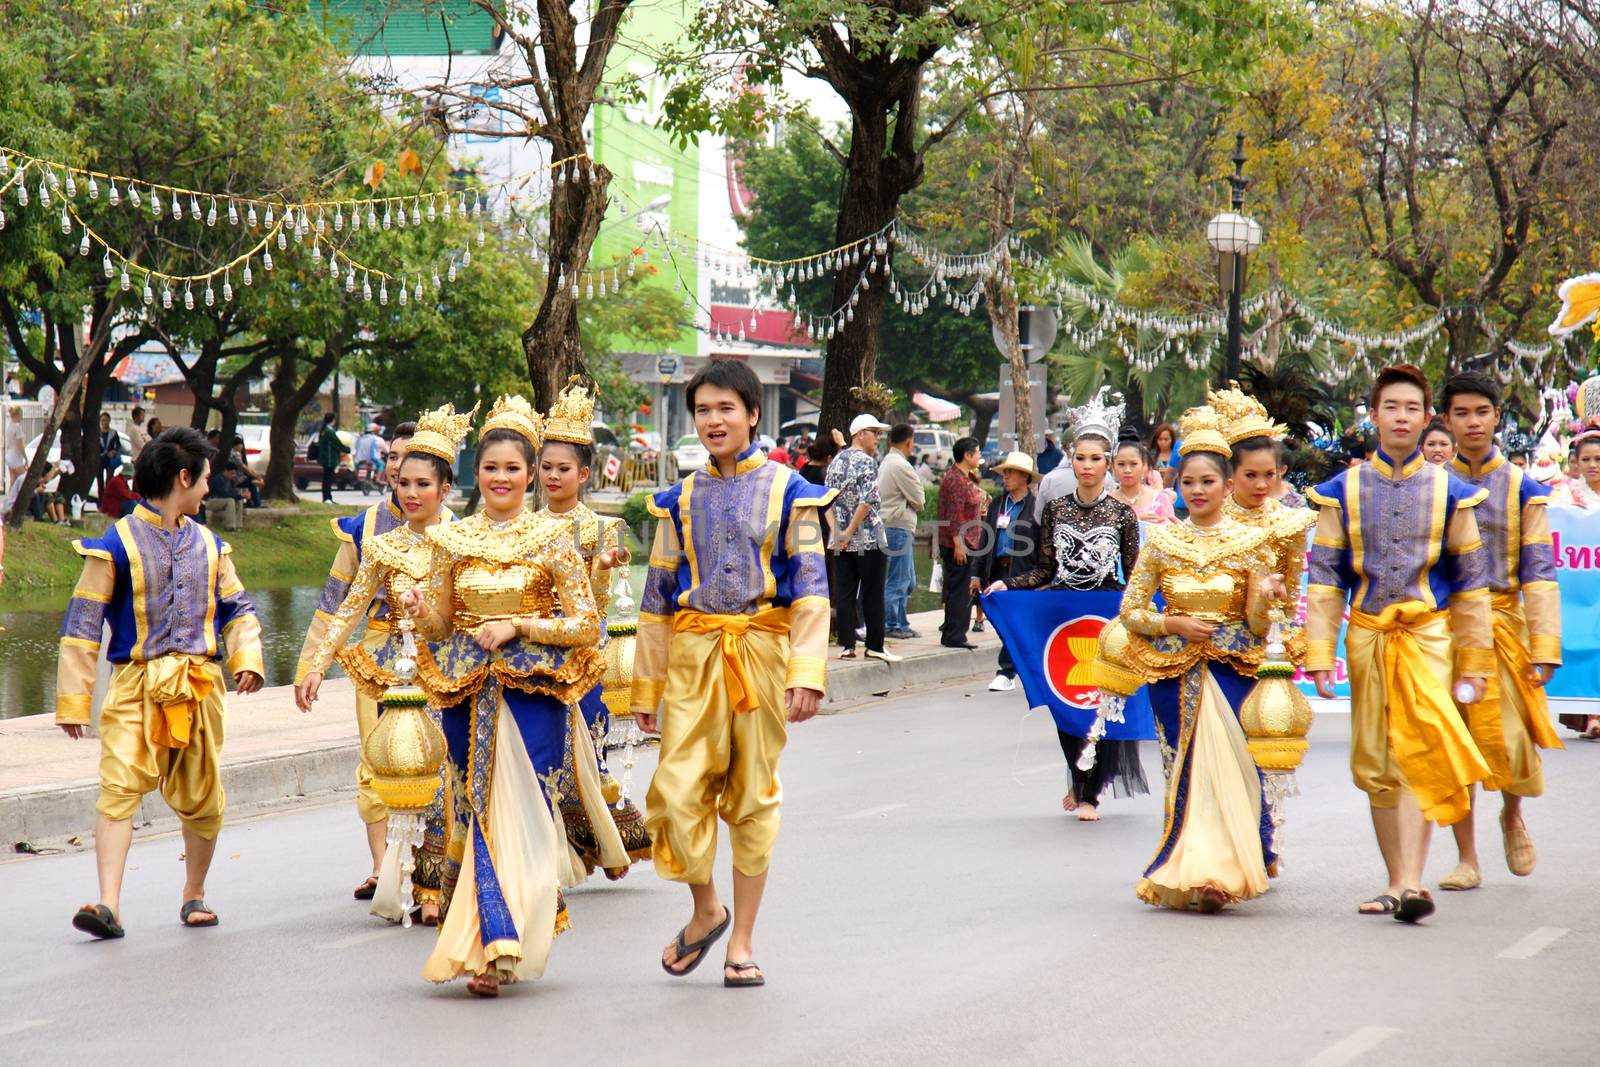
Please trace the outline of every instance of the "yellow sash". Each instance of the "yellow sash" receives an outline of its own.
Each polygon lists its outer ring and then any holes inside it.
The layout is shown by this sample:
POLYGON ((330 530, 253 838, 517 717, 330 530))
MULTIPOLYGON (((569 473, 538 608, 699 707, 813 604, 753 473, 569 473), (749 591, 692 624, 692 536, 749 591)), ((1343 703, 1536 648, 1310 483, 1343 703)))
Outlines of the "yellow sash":
POLYGON ((1455 707, 1450 693, 1440 681, 1411 632, 1414 628, 1445 619, 1447 612, 1430 610, 1415 600, 1391 605, 1375 616, 1352 608, 1349 623, 1383 635, 1389 742, 1396 760, 1425 817, 1439 825, 1451 825, 1470 813, 1470 785, 1492 775, 1455 707))
POLYGON ((153 743, 171 749, 184 749, 191 739, 194 720, 200 704, 214 691, 213 679, 208 669, 209 659, 180 654, 169 654, 144 663, 144 700, 158 707, 161 713, 151 727, 150 739, 153 743))
POLYGON ((691 611, 678 611, 674 617, 674 631, 682 633, 721 634, 721 651, 729 700, 735 712, 753 712, 758 706, 758 699, 747 672, 742 652, 742 638, 750 630, 786 635, 790 628, 790 616, 788 607, 773 606, 752 614, 716 614, 691 611))
MULTIPOLYGON (((1521 699, 1520 715, 1530 737, 1537 747, 1547 749, 1564 747, 1550 720, 1547 696, 1543 687, 1534 684, 1528 676, 1533 666, 1530 653, 1517 630, 1504 613, 1521 614, 1521 599, 1516 593, 1498 593, 1492 599, 1494 647, 1498 658, 1508 668, 1521 699)), ((1499 676, 1491 680, 1490 696, 1484 703, 1494 703, 1498 712, 1499 692, 1499 676)))

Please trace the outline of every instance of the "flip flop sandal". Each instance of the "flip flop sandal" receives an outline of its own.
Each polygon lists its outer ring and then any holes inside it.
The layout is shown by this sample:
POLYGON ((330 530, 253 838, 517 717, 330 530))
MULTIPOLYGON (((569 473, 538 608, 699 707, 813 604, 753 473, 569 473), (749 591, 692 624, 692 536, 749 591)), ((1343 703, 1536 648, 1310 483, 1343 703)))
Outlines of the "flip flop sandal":
POLYGON ((366 901, 374 898, 378 882, 377 878, 369 878, 354 890, 353 894, 354 900, 366 901))
POLYGON ((724 919, 701 939, 690 943, 684 941, 687 925, 677 933, 674 943, 676 962, 681 964, 685 956, 695 952, 694 960, 686 966, 676 969, 662 959, 663 969, 670 975, 676 977, 685 977, 694 971, 705 957, 707 949, 723 936, 731 922, 731 911, 725 907, 724 919))
POLYGON ((118 939, 125 937, 125 931, 117 922, 110 908, 101 904, 84 906, 74 916, 72 920, 73 927, 98 939, 118 939))
POLYGON ((725 961, 725 971, 730 969, 738 973, 736 977, 730 977, 724 974, 724 985, 728 988, 750 988, 764 986, 765 979, 758 964, 753 960, 742 962, 725 961), (755 972, 747 976, 745 972, 755 972))
POLYGON ((1400 901, 1391 895, 1382 894, 1362 903, 1365 904, 1378 904, 1382 907, 1380 911, 1372 911, 1362 910, 1358 905, 1358 914, 1372 916, 1391 915, 1396 913, 1400 905, 1400 901))
POLYGON ((1393 917, 1398 921, 1414 925, 1435 912, 1436 906, 1432 899, 1420 891, 1409 890, 1402 893, 1401 902, 1393 917))
POLYGON ((215 927, 219 924, 219 916, 200 899, 194 899, 184 903, 180 910, 180 923, 186 927, 195 928, 215 927), (196 922, 190 922, 190 917, 197 913, 204 913, 211 916, 208 920, 196 922))

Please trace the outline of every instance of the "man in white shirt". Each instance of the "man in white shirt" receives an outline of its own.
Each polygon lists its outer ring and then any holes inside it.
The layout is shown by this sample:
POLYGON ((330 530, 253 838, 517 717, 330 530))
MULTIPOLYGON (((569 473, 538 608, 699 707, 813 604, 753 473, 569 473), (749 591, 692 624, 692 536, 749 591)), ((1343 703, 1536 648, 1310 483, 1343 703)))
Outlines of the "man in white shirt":
POLYGON ((1036 490, 1036 500, 1034 508, 1034 522, 1042 522, 1043 510, 1050 501, 1076 492, 1077 482, 1071 463, 1071 452, 1064 460, 1041 479, 1036 490))
POLYGON ((146 414, 142 406, 135 406, 131 412, 131 417, 128 429, 128 444, 130 460, 136 460, 149 440, 149 436, 146 432, 146 414))
POLYGON ((878 479, 880 508, 887 539, 887 575, 884 594, 886 636, 900 641, 921 636, 910 627, 907 612, 910 593, 915 586, 914 537, 920 511, 924 505, 926 485, 911 465, 910 458, 914 443, 914 430, 909 424, 901 423, 891 428, 888 437, 888 451, 879 468, 878 479))

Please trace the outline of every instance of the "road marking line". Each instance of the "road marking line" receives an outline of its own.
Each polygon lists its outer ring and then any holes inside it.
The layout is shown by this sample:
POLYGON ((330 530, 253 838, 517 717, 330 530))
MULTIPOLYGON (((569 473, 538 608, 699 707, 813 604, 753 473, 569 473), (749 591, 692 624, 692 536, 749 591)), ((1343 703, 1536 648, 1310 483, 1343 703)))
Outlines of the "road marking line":
POLYGON ((1496 958, 1518 960, 1529 959, 1570 932, 1568 928, 1539 927, 1498 954, 1496 958))
POLYGON ((328 949, 335 949, 351 947, 388 936, 399 927, 389 926, 382 929, 371 930, 356 934, 324 944, 321 948, 328 949))
POLYGON ((1306 1061, 1306 1067, 1342 1067, 1355 1061, 1402 1031, 1396 1028, 1368 1026, 1360 1028, 1306 1061))
POLYGON ((0 1038, 5 1038, 33 1029, 49 1025, 52 1020, 23 1020, 15 1023, 0 1025, 0 1038))
POLYGON ((870 808, 860 811, 841 816, 843 820, 854 820, 868 818, 881 815, 885 815, 891 812, 909 807, 908 803, 893 803, 870 808))

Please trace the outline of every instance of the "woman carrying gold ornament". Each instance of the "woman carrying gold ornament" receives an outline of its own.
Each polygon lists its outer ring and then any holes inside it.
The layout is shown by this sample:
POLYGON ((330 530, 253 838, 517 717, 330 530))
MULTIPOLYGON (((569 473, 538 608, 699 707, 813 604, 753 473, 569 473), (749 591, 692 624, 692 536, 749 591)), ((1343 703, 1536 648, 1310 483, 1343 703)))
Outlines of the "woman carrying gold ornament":
MULTIPOLYGON (((387 689, 399 683, 393 667, 401 655, 402 639, 399 629, 373 623, 369 609, 375 601, 396 604, 404 593, 429 579, 434 549, 425 532, 437 523, 454 518, 444 506, 453 484, 453 463, 460 443, 470 429, 472 414, 458 414, 448 404, 421 417, 395 474, 393 496, 405 518, 404 524, 365 541, 360 564, 344 598, 305 664, 305 673, 295 688, 296 703, 302 711, 310 711, 328 667, 336 659, 345 669, 360 694, 376 703, 387 689), (360 620, 365 619, 372 639, 346 645, 360 620)), ((425 842, 417 854, 412 893, 424 926, 438 925, 441 906, 441 867, 444 850, 444 799, 442 794, 428 814, 425 842)), ((389 848, 374 887, 373 913, 397 922, 407 904, 399 899, 400 872, 396 850, 389 848)))
POLYGON ((538 520, 523 507, 542 435, 539 417, 521 397, 500 397, 484 423, 476 471, 485 509, 461 522, 432 527, 428 535, 437 549, 427 591, 414 587, 403 596, 402 605, 435 648, 418 648, 418 683, 439 708, 448 750, 448 836, 443 878, 445 914, 438 941, 422 973, 438 983, 469 973, 469 992, 494 997, 503 982, 542 975, 553 938, 568 925, 559 889, 565 849, 545 787, 561 767, 568 708, 599 681, 605 666, 595 646, 601 630, 588 575, 570 535, 538 520))
MULTIPOLYGON (((1280 447, 1288 427, 1273 423, 1263 404, 1233 386, 1221 391, 1208 390, 1208 406, 1216 412, 1231 450, 1232 490, 1224 502, 1225 514, 1245 525, 1267 531, 1276 557, 1273 569, 1282 577, 1285 589, 1298 596, 1304 571, 1309 529, 1316 524, 1317 514, 1309 509, 1284 505, 1274 497, 1280 486, 1280 447)), ((1296 627, 1289 646, 1296 661, 1303 660, 1303 638, 1296 627)))
POLYGON ((1239 710, 1254 683, 1253 671, 1263 660, 1268 604, 1285 596, 1283 577, 1273 572, 1274 552, 1266 530, 1249 527, 1225 514, 1224 500, 1232 490, 1230 452, 1217 412, 1197 407, 1183 416, 1178 484, 1190 511, 1187 520, 1151 527, 1124 596, 1120 617, 1128 634, 1123 663, 1148 683, 1163 755, 1169 767, 1165 822, 1159 849, 1135 890, 1140 899, 1153 905, 1210 912, 1264 894, 1276 863, 1261 776, 1239 722, 1239 710), (1157 592, 1164 596, 1165 609, 1154 606, 1157 592))
MULTIPOLYGON (((611 881, 624 878, 632 862, 650 857, 650 839, 637 806, 621 797, 621 787, 610 777, 598 752, 609 733, 610 717, 602 698, 602 686, 596 685, 569 711, 563 760, 555 782, 561 823, 570 849, 570 869, 562 884, 575 886, 600 866, 611 881)), ((572 536, 589 572, 594 598, 603 620, 610 598, 610 583, 615 569, 626 565, 631 557, 623 542, 623 522, 600 517, 584 504, 580 496, 591 475, 594 401, 587 389, 575 382, 562 391, 546 418, 537 474, 547 503, 537 517, 572 536)))

